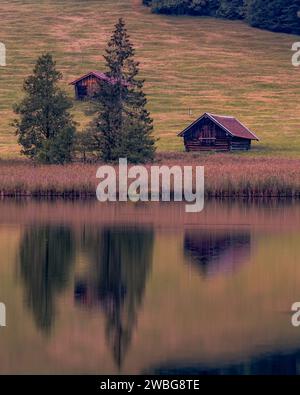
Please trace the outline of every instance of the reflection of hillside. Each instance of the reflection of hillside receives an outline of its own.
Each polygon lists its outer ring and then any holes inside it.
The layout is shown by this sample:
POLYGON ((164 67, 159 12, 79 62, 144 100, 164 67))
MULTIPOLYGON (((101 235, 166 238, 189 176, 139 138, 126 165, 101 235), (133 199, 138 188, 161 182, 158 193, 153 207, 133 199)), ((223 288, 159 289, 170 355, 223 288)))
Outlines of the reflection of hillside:
POLYGON ((48 332, 52 327, 55 311, 54 301, 56 294, 60 292, 66 285, 74 251, 74 244, 71 231, 68 228, 56 226, 40 226, 26 230, 20 245, 20 263, 21 275, 25 289, 25 297, 27 305, 32 311, 36 323, 39 328, 48 332))
POLYGON ((121 366, 132 337, 132 332, 137 319, 137 313, 143 297, 148 276, 152 262, 153 236, 152 230, 112 228, 93 232, 87 232, 83 240, 84 248, 90 257, 91 261, 90 273, 86 278, 82 278, 76 282, 75 296, 77 301, 87 307, 100 305, 106 317, 107 325, 106 329, 108 342, 112 350, 114 359, 117 365, 121 366))
POLYGON ((192 262, 197 265, 201 272, 205 276, 210 276, 219 273, 233 272, 239 268, 243 264, 249 260, 251 249, 251 237, 250 232, 237 233, 233 232, 224 232, 200 231, 190 231, 186 232, 184 242, 184 250, 186 255, 192 258, 192 262))
POLYGON ((146 374, 178 375, 299 375, 300 371, 299 369, 300 363, 300 351, 296 351, 289 353, 276 353, 252 358, 244 362, 240 362, 235 364, 221 365, 215 367, 211 366, 206 366, 200 363, 191 365, 178 362, 167 364, 153 368, 146 372, 146 374))

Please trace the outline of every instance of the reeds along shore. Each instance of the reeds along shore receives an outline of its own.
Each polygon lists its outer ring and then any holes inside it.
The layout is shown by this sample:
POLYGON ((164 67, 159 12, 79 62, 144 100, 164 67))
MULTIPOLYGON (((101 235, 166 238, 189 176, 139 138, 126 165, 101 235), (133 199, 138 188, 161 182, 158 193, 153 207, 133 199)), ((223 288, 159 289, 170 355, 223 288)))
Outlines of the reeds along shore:
MULTIPOLYGON (((211 197, 289 197, 300 198, 300 159, 272 158, 254 158, 223 154, 203 156, 196 154, 173 153, 167 154, 157 154, 155 165, 180 166, 205 166, 205 195, 211 197)), ((54 165, 35 165, 26 160, 6 161, 0 162, 0 193, 2 197, 34 196, 41 197, 64 197, 77 198, 89 196, 95 196, 96 187, 100 181, 96 178, 96 172, 101 163, 93 164, 76 163, 64 166, 54 165)), ((147 164, 148 170, 151 165, 147 164)))

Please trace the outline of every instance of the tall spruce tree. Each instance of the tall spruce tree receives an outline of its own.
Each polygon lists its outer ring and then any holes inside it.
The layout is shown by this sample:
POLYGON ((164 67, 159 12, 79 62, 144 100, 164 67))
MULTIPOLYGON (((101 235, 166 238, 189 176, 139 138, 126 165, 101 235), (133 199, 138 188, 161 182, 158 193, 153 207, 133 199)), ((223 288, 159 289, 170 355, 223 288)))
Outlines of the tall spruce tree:
POLYGON ((135 51, 129 37, 123 20, 119 19, 111 38, 108 43, 105 56, 106 64, 108 70, 106 74, 107 79, 100 82, 99 91, 94 98, 96 112, 96 116, 90 127, 91 132, 94 136, 97 149, 101 158, 105 161, 112 162, 116 161, 121 157, 126 157, 130 163, 143 163, 153 159, 155 151, 155 140, 152 136, 153 128, 153 124, 149 113, 146 108, 147 101, 143 89, 144 81, 138 78, 139 70, 139 63, 134 60, 135 51))
POLYGON ((62 74, 56 70, 56 64, 49 53, 38 58, 32 75, 27 78, 24 83, 25 98, 17 105, 14 108, 15 113, 19 115, 19 119, 15 120, 14 124, 18 138, 18 142, 22 147, 21 153, 39 162, 53 164, 51 163, 63 164, 71 161, 73 143, 76 129, 75 124, 69 111, 72 106, 72 102, 67 98, 66 94, 59 89, 58 85, 58 81, 62 79, 62 74))

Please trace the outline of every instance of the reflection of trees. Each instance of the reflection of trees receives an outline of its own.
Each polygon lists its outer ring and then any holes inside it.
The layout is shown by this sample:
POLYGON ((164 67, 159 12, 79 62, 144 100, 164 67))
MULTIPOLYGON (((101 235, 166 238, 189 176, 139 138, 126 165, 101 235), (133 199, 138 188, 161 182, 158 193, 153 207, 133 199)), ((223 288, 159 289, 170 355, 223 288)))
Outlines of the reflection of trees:
POLYGON ((88 305, 100 303, 104 312, 107 320, 107 339, 113 353, 114 359, 120 368, 131 340, 132 333, 137 317, 137 312, 142 300, 148 275, 152 261, 153 237, 153 230, 131 229, 105 229, 95 234, 87 235, 84 242, 85 247, 92 260, 92 274, 89 279, 82 280, 77 283, 76 292, 77 300, 88 305))
POLYGON ((208 276, 223 272, 233 272, 241 265, 249 260, 251 249, 251 237, 250 232, 244 231, 243 233, 239 233, 227 231, 218 232, 210 231, 189 231, 185 233, 184 248, 186 255, 192 258, 192 262, 199 268, 204 276, 208 276))
POLYGON ((34 316, 37 325, 41 330, 50 331, 54 316, 55 310, 54 302, 55 295, 63 289, 67 281, 70 268, 72 261, 74 246, 72 235, 70 230, 64 227, 38 226, 26 230, 20 246, 20 257, 21 275, 24 283, 26 295, 26 301, 34 316))

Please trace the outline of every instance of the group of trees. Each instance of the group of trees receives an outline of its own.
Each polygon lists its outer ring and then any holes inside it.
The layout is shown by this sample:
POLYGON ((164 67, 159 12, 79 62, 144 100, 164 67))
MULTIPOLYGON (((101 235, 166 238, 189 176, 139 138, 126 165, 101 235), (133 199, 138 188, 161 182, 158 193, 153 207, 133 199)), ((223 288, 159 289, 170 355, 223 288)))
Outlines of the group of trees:
POLYGON ((143 0, 144 4, 151 7, 152 11, 157 13, 176 14, 186 14, 218 17, 230 19, 244 19, 252 26, 273 31, 300 34, 300 20, 298 13, 300 10, 300 0, 209 0, 143 0))
POLYGON ((113 162, 123 157, 134 163, 152 160, 155 152, 155 140, 152 136, 153 127, 152 120, 146 108, 147 101, 143 89, 144 82, 138 78, 139 68, 139 63, 134 60, 135 51, 130 41, 124 21, 120 19, 116 25, 115 29, 106 49, 105 59, 107 68, 107 81, 101 81, 98 92, 92 99, 94 118, 87 129, 79 133, 76 129, 76 125, 71 114, 72 102, 59 87, 58 83, 62 78, 62 74, 56 70, 56 63, 50 54, 43 55, 38 59, 32 75, 27 78, 24 83, 25 98, 13 109, 19 117, 14 123, 19 143, 22 147, 23 154, 41 163, 62 164, 70 162, 74 157, 76 150, 82 152, 85 158, 88 153, 107 162, 113 162))

